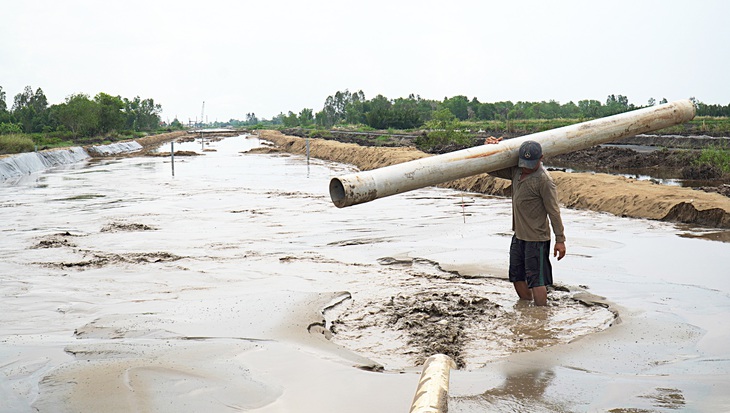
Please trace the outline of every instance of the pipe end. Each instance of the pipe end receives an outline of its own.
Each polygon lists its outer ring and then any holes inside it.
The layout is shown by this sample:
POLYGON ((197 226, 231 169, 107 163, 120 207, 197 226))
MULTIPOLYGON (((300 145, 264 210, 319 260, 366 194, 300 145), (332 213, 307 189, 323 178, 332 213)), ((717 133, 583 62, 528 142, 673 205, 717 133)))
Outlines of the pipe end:
POLYGON ((348 206, 347 199, 343 183, 340 179, 335 177, 331 179, 329 186, 329 190, 332 201, 336 207, 341 208, 348 206))

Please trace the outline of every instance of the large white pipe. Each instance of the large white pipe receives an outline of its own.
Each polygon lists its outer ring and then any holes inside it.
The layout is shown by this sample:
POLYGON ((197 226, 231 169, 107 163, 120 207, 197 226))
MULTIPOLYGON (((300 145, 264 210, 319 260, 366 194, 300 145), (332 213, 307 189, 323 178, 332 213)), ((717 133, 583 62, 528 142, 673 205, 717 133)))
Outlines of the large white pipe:
POLYGON ((517 165, 519 147, 525 140, 531 140, 541 143, 544 156, 552 156, 588 148, 600 144, 688 122, 695 117, 695 106, 691 100, 682 100, 673 102, 520 137, 503 141, 498 144, 484 145, 371 170, 333 178, 330 182, 329 188, 332 202, 339 208, 371 201, 375 199, 478 174, 497 170, 517 165))
POLYGON ((449 357, 443 354, 437 354, 429 357, 424 364, 420 380, 411 405, 410 413, 446 413, 448 410, 448 390, 449 386, 450 370, 456 368, 455 362, 449 357))

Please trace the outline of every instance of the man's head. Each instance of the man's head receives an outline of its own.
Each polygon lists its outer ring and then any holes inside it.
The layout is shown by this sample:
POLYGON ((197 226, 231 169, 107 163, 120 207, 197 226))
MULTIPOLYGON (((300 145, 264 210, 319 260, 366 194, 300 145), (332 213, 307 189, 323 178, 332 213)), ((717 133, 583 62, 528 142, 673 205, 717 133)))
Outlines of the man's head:
POLYGON ((537 168, 538 165, 542 156, 542 149, 540 144, 534 141, 526 141, 520 146, 519 153, 519 157, 518 166, 524 168, 533 169, 537 168))

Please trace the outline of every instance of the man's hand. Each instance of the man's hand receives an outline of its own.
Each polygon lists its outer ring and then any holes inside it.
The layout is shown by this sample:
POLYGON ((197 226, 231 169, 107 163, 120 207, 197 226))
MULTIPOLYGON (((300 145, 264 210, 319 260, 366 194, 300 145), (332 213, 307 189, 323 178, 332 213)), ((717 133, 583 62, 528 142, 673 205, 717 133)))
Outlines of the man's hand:
POLYGON ((562 259, 566 254, 566 247, 564 242, 560 242, 555 244, 554 249, 554 256, 557 256, 558 261, 562 259))
POLYGON ((484 144, 496 144, 503 140, 503 137, 497 138, 493 136, 490 136, 486 138, 484 144))

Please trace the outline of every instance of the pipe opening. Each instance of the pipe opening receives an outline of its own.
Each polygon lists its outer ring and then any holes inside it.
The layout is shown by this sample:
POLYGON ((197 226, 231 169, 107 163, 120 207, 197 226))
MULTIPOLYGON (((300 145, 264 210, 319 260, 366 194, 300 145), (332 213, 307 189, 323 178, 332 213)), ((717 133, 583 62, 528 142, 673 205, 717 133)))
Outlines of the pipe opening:
POLYGON ((346 206, 345 199, 346 198, 344 186, 341 181, 337 178, 332 178, 329 185, 329 190, 332 202, 339 208, 346 206))

